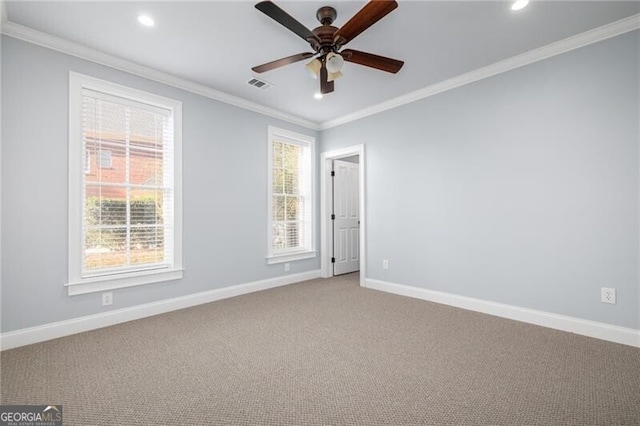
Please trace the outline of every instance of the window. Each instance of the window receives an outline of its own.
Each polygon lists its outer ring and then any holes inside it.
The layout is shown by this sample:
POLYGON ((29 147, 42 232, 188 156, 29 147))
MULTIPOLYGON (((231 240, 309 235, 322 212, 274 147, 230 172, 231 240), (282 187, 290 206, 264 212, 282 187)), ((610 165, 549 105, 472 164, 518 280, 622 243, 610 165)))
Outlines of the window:
POLYGON ((100 166, 102 168, 112 168, 112 152, 109 150, 100 150, 99 152, 100 166))
POLYGON ((269 242, 267 263, 278 263, 307 258, 315 257, 314 234, 314 199, 313 195, 314 159, 314 138, 269 126, 269 163, 269 175, 268 179, 269 191, 269 242))
POLYGON ((69 295, 177 279, 182 278, 181 171, 181 104, 175 101, 75 73, 70 73, 69 200, 69 295), (91 158, 95 158, 97 166, 94 172, 89 173, 91 158))

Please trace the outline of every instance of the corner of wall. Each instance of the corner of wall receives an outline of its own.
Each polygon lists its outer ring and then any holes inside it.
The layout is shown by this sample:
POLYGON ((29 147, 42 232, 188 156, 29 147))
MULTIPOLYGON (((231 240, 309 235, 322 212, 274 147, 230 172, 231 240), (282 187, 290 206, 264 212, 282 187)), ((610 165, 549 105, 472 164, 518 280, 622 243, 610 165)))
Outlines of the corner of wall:
MULTIPOLYGON (((640 329, 640 29, 636 33, 636 74, 637 96, 637 100, 636 104, 637 110, 635 116, 638 120, 637 127, 637 159, 638 163, 637 190, 638 191, 637 208, 638 235, 637 242, 638 268, 637 273, 637 313, 638 319, 637 328, 640 329)), ((640 348, 640 336, 638 336, 638 345, 640 348)))

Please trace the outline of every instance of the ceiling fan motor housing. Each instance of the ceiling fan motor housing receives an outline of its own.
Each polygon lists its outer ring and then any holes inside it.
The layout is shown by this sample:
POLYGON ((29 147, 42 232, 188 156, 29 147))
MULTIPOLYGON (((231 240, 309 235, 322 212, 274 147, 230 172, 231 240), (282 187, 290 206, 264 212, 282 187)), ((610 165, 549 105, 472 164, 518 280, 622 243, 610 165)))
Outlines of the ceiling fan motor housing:
POLYGON ((338 28, 330 25, 323 25, 316 28, 312 31, 318 38, 320 40, 319 45, 316 41, 315 46, 312 41, 311 45, 317 52, 325 54, 336 50, 334 46, 334 35, 338 30, 338 28))
POLYGON ((338 30, 338 28, 331 25, 335 20, 337 16, 337 12, 335 8, 329 6, 325 6, 318 9, 316 15, 317 19, 322 25, 314 29, 312 33, 317 36, 318 40, 313 39, 309 40, 311 47, 318 53, 325 54, 332 52, 337 52, 338 48, 334 42, 334 35, 338 30))

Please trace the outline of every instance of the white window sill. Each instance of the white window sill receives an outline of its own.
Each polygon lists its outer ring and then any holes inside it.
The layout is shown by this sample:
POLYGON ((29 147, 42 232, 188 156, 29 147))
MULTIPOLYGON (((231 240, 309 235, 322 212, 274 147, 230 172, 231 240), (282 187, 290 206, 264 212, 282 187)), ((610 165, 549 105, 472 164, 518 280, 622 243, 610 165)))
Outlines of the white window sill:
POLYGON ((284 254, 269 256, 266 258, 267 264, 276 264, 306 259, 313 258, 317 256, 317 251, 306 251, 304 252, 300 252, 284 254))
POLYGON ((176 280, 182 278, 184 269, 162 269, 160 270, 152 270, 133 273, 108 275, 82 279, 78 281, 65 284, 68 289, 68 293, 70 296, 90 293, 148 284, 176 280))

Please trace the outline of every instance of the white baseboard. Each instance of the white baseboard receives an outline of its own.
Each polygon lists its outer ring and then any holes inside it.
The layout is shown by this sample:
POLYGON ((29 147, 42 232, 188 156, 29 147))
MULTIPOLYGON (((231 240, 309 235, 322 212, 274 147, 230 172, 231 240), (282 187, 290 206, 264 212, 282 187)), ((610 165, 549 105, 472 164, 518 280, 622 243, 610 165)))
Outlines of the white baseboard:
POLYGON ((8 332, 0 335, 0 350, 5 350, 62 337, 164 313, 250 293, 300 282, 320 277, 320 270, 282 276, 198 293, 101 313, 47 324, 8 332))
POLYGON ((567 316, 478 299, 447 293, 372 279, 366 279, 366 288, 373 289, 395 294, 429 301, 501 317, 591 337, 636 347, 640 347, 640 330, 628 328, 567 316))

